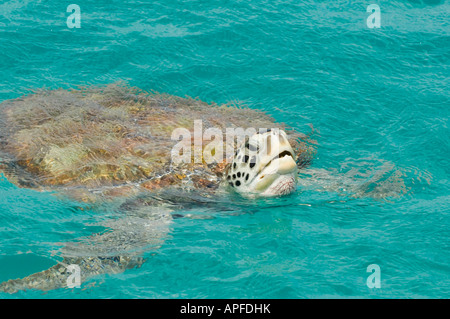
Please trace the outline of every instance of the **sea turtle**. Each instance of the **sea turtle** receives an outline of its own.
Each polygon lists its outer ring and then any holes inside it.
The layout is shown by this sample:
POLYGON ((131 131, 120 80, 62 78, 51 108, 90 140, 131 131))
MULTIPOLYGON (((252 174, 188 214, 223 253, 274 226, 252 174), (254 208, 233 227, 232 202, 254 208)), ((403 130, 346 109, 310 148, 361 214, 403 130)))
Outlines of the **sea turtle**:
POLYGON ((278 123, 264 112, 232 104, 223 105, 209 104, 196 99, 176 97, 168 94, 148 93, 124 84, 116 84, 100 87, 84 87, 76 89, 39 90, 17 99, 0 103, 0 172, 16 185, 43 191, 50 191, 96 206, 106 202, 116 203, 124 218, 111 220, 106 226, 108 231, 85 238, 76 243, 66 245, 61 251, 63 260, 53 267, 22 279, 11 280, 0 284, 0 291, 11 292, 30 288, 47 290, 66 286, 71 265, 78 265, 82 281, 100 273, 116 273, 143 264, 142 253, 161 245, 174 218, 181 217, 173 207, 214 203, 214 198, 228 191, 235 191, 245 196, 278 196, 291 193, 296 187, 298 168, 306 167, 314 156, 315 148, 307 136, 278 123), (239 129, 243 129, 231 139, 225 138, 228 131, 239 129), (216 157, 220 153, 226 154, 225 150, 231 150, 231 156, 216 157))

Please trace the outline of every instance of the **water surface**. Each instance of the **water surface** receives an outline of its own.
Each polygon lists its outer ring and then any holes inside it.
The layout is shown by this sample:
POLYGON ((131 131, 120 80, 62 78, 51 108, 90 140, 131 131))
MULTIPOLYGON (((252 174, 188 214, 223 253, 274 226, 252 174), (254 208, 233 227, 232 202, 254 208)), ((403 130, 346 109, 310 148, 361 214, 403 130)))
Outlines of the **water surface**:
MULTIPOLYGON (((66 88, 123 81, 140 88, 221 103, 240 101, 250 107, 264 110, 301 132, 310 133, 312 125, 318 151, 312 166, 313 175, 304 173, 297 193, 284 198, 230 203, 227 211, 212 207, 198 208, 197 213, 208 213, 216 218, 203 220, 181 218, 173 223, 169 237, 161 248, 145 255, 148 260, 141 268, 92 279, 80 289, 61 289, 49 292, 27 291, 12 295, 0 294, 0 298, 396 298, 447 298, 450 292, 449 205, 450 145, 448 123, 450 104, 450 46, 449 1, 377 1, 381 9, 381 29, 370 29, 366 25, 368 1, 166 1, 162 4, 149 1, 76 1, 81 9, 81 29, 68 29, 66 4, 59 1, 17 1, 0 3, 0 101, 18 97, 36 88, 66 88), (366 284, 369 264, 378 264, 381 270, 381 289, 370 289, 366 284)), ((97 222, 109 217, 108 211, 88 212, 77 209, 77 204, 48 194, 17 188, 2 177, 0 181, 0 281, 25 276, 53 265, 59 256, 51 254, 62 244, 98 231, 97 222)))

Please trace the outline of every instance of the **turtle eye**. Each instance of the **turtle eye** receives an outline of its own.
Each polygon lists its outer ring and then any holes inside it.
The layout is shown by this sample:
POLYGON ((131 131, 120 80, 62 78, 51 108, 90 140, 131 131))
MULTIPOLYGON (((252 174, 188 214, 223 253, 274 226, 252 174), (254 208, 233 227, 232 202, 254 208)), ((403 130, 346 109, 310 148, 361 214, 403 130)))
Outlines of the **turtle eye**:
POLYGON ((258 152, 260 148, 259 142, 256 140, 250 140, 252 141, 247 141, 245 144, 245 148, 252 152, 258 152))
POLYGON ((258 145, 250 144, 249 143, 248 149, 253 152, 257 152, 259 151, 259 147, 258 145))

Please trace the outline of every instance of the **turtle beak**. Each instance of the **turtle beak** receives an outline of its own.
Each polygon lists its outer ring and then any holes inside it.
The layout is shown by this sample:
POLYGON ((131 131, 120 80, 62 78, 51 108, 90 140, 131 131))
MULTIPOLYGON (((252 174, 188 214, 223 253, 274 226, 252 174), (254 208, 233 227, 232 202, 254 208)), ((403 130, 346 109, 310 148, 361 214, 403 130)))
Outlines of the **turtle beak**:
POLYGON ((280 175, 292 173, 293 171, 297 169, 297 166, 295 161, 291 152, 286 150, 280 153, 275 161, 278 161, 277 165, 278 167, 277 173, 280 175))
POLYGON ((292 147, 284 136, 280 134, 272 134, 267 139, 267 145, 266 150, 267 154, 261 157, 260 168, 256 178, 255 191, 263 193, 280 181, 284 179, 279 176, 284 176, 296 179, 297 166, 294 157, 292 147))
POLYGON ((288 154, 288 152, 282 152, 278 156, 269 162, 262 170, 259 174, 257 178, 257 183, 254 189, 259 192, 263 192, 271 186, 280 176, 285 175, 293 175, 297 170, 297 166, 295 161, 292 155, 288 154), (285 155, 282 154, 285 153, 285 155))

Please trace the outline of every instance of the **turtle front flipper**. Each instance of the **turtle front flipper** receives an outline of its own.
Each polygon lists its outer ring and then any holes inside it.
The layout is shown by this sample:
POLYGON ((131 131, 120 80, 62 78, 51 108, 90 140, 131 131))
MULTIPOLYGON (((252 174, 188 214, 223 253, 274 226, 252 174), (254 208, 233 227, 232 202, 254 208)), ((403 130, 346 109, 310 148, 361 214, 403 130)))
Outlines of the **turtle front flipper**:
POLYGON ((339 195, 341 200, 360 198, 369 198, 374 200, 391 201, 402 198, 410 192, 409 181, 417 182, 417 177, 410 170, 399 167, 393 163, 386 161, 373 161, 366 159, 358 161, 348 161, 341 164, 339 168, 332 168, 328 169, 318 168, 311 168, 303 169, 300 173, 299 183, 303 191, 310 190, 335 193, 339 195))
POLYGON ((128 269, 141 266, 145 260, 142 256, 145 252, 159 248, 167 237, 172 223, 171 210, 163 207, 144 207, 129 213, 127 217, 110 221, 104 224, 107 228, 105 232, 96 234, 79 240, 79 242, 66 244, 61 250, 61 255, 65 258, 56 265, 44 271, 33 274, 21 279, 10 280, 0 284, 0 292, 14 293, 21 290, 34 289, 46 291, 61 288, 73 288, 74 269, 77 269, 79 282, 81 283, 97 275, 120 273, 128 269))

